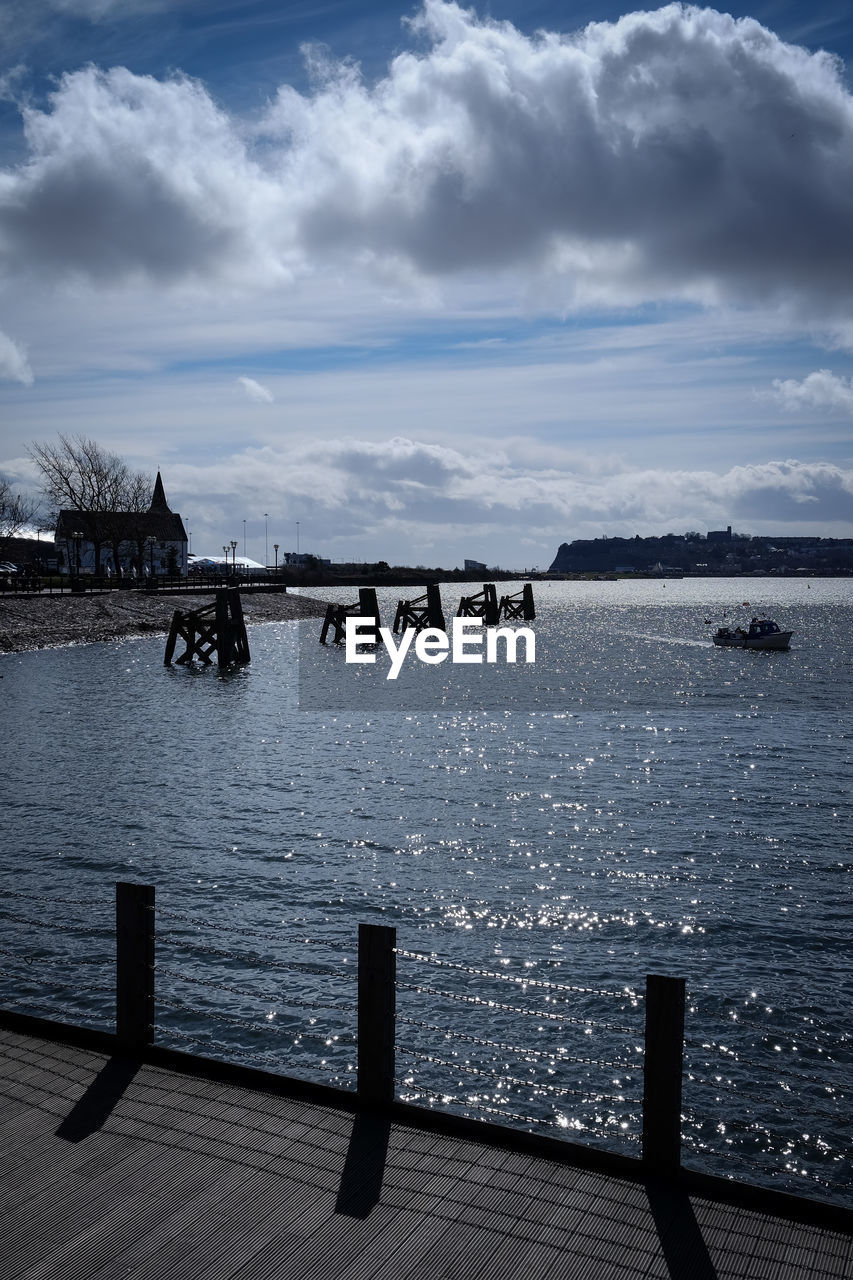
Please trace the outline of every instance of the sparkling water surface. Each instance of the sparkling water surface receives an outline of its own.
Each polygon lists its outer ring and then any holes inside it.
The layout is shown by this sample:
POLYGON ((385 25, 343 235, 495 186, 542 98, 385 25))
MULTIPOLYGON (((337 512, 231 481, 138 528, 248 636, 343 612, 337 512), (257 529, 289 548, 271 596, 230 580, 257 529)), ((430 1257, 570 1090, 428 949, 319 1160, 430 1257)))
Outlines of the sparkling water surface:
MULTIPOLYGON (((253 627, 251 666, 221 675, 214 669, 162 667, 162 637, 6 656, 0 662, 4 708, 1 1002, 90 1023, 112 1018, 112 884, 119 879, 157 885, 158 1035, 164 1042, 349 1086, 354 1084, 355 950, 358 921, 394 924, 398 932, 398 1096, 639 1153, 644 975, 668 974, 687 978, 684 1163, 813 1195, 850 1197, 850 708, 853 683, 853 584, 850 580, 688 579, 536 584, 535 664, 426 668, 411 660, 392 683, 382 654, 373 668, 346 666, 342 650, 317 645, 320 621, 253 627), (719 621, 745 621, 766 613, 795 633, 789 653, 716 650, 709 636, 719 621)), ((380 591, 384 621, 413 589, 380 591)), ((441 588, 448 617, 468 586, 441 588)), ((311 593, 349 600, 354 591, 311 593)))

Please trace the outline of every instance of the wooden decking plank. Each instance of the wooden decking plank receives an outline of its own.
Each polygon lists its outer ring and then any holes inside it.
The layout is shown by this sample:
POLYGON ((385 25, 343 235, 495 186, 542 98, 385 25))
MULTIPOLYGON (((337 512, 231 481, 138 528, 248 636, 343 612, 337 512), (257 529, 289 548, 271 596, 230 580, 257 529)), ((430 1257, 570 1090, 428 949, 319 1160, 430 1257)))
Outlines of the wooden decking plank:
POLYGON ((133 1146, 123 1143, 120 1147, 107 1139, 84 1146, 57 1142, 55 1134, 44 1135, 43 1141, 30 1144, 26 1155, 14 1170, 0 1171, 3 1187, 0 1197, 0 1205, 4 1213, 19 1212, 27 1205, 34 1209, 40 1204, 57 1204, 72 1183, 86 1183, 94 1170, 101 1180, 119 1161, 127 1159, 131 1151, 141 1152, 147 1148, 140 1142, 133 1146))
POLYGON ((657 1192, 606 1173, 405 1124, 366 1122, 347 1110, 143 1063, 109 1094, 91 1132, 83 1122, 76 1142, 59 1136, 111 1060, 106 1055, 1 1031, 0 1094, 10 1089, 5 1120, 0 1107, 0 1201, 10 1204, 0 1276, 12 1280, 157 1280, 174 1274, 184 1280, 471 1280, 662 1280, 704 1258, 722 1280, 767 1276, 777 1280, 847 1280, 853 1275, 853 1237, 839 1231, 788 1221, 749 1208, 669 1190, 657 1192), (369 1194, 361 1209, 352 1197, 366 1188, 369 1194))
POLYGON ((393 1258, 399 1259, 408 1244, 425 1229, 424 1217, 414 1211, 404 1209, 399 1212, 390 1224, 379 1233, 336 1274, 335 1280, 371 1280, 374 1275, 393 1258))
MULTIPOLYGON (((162 1157, 155 1165, 156 1182, 153 1186, 147 1178, 125 1178, 123 1182, 109 1187, 93 1202, 78 1203, 78 1214, 69 1213, 63 1224, 62 1239, 51 1244, 44 1243, 40 1261, 21 1272, 21 1280, 52 1280, 59 1275, 66 1280, 74 1274, 86 1278, 120 1252, 127 1241, 143 1236, 159 1220, 170 1201, 177 1197, 189 1196, 210 1177, 210 1166, 194 1154, 181 1152, 173 1161, 162 1157)), ((47 1239, 55 1238, 58 1233, 54 1230, 47 1239)))
MULTIPOLYGON (((337 1271, 345 1266, 378 1234, 395 1219, 400 1211, 378 1205, 367 1219, 354 1219, 334 1212, 333 1200, 330 1214, 309 1237, 299 1237, 299 1249, 294 1249, 285 1257, 276 1237, 255 1254, 239 1269, 231 1273, 232 1280, 252 1280, 260 1274, 267 1280, 303 1280, 310 1276, 312 1280, 336 1280, 337 1271)), ((292 1232, 285 1233, 292 1238, 292 1232)))
POLYGON ((87 1280, 107 1280, 116 1273, 128 1275, 141 1266, 147 1270, 165 1258, 174 1255, 175 1240, 183 1240, 184 1250, 189 1232, 198 1247, 222 1220, 223 1210, 248 1203, 244 1196, 246 1183, 257 1176, 241 1167, 228 1166, 211 1176, 210 1181, 196 1192, 182 1199, 175 1205, 167 1205, 165 1211, 147 1232, 135 1235, 108 1257, 108 1261, 99 1268, 90 1270, 87 1280))
MULTIPOLYGON (((445 1234, 447 1226, 444 1220, 436 1216, 419 1214, 413 1211, 408 1218, 409 1234, 401 1235, 395 1247, 385 1255, 370 1274, 370 1280, 409 1280, 410 1276, 418 1274, 422 1259, 431 1252, 437 1240, 445 1234)), ((433 1274, 429 1280, 436 1280, 433 1274)))

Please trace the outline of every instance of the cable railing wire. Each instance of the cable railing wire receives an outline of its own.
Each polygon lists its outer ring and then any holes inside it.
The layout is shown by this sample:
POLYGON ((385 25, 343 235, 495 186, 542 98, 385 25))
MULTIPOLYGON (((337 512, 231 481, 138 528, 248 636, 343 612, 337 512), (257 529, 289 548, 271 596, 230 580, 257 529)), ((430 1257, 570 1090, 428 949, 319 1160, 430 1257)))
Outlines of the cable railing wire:
POLYGON ((302 934, 282 934, 275 932, 273 926, 265 930, 251 929, 198 918, 157 906, 151 909, 158 915, 168 919, 190 924, 199 929, 203 928, 224 933, 235 933, 242 937, 254 937, 277 943, 285 942, 327 947, 334 950, 354 952, 353 945, 332 939, 315 939, 302 934))
POLYGON ((528 1080, 506 1075, 505 1073, 482 1068, 478 1068, 456 1061, 450 1061, 414 1050, 398 1046, 399 1053, 455 1071, 461 1071, 481 1077, 497 1080, 508 1085, 547 1092, 559 1096, 567 1096, 580 1097, 587 1101, 605 1101, 636 1104, 636 1100, 623 1095, 610 1095, 602 1094, 597 1091, 579 1090, 529 1079, 528 1080))
POLYGON ((53 907, 60 905, 71 905, 107 907, 107 902, 103 899, 48 898, 41 895, 8 889, 0 887, 0 895, 40 902, 53 907))
POLYGON ((426 986, 397 981, 397 987, 415 992, 475 1005, 491 1009, 592 1028, 602 1029, 632 1036, 638 1034, 636 1029, 588 1019, 581 1019, 551 1011, 532 1010, 475 996, 445 991, 426 986))
POLYGON ((85 934, 90 937, 94 934, 105 934, 109 936, 112 932, 111 927, 92 925, 91 923, 83 925, 73 925, 61 923, 53 920, 49 921, 39 920, 17 915, 11 912, 6 908, 0 906, 0 915, 17 923, 25 924, 31 927, 66 933, 85 934))
POLYGON ((431 954, 420 953, 401 948, 395 948, 396 955, 403 958, 422 961, 422 962, 467 973, 472 975, 515 984, 571 993, 577 993, 635 1001, 642 999, 642 995, 631 990, 616 991, 555 983, 542 979, 522 977, 511 974, 486 970, 439 958, 431 954))
POLYGON ((397 1022, 419 1027, 447 1038, 524 1056, 533 1056, 557 1063, 567 1063, 596 1066, 606 1069, 633 1071, 642 1064, 637 1062, 632 1063, 627 1060, 611 1061, 519 1046, 483 1038, 455 1031, 403 1015, 397 1015, 397 1022))
MULTIPOLYGON (((763 1106, 770 1106, 776 1110, 790 1106, 790 1098, 783 1096, 772 1096, 767 1093, 761 1093, 730 1081, 717 1081, 700 1076, 688 1069, 686 1078, 688 1083, 708 1088, 715 1092, 722 1092, 753 1101, 763 1106)), ((826 1107, 826 1100, 814 1099, 809 1102, 810 1112, 820 1111, 828 1118, 833 1118, 835 1113, 826 1107)), ((783 1082, 779 1082, 779 1088, 784 1092, 783 1082)))
MULTIPOLYGON (((757 1020, 752 1020, 753 1016, 757 1019, 767 1013, 768 1006, 760 1005, 748 1006, 738 1002, 734 1008, 725 1013, 701 1007, 703 999, 710 1000, 716 998, 710 993, 701 993, 691 997, 691 1013, 701 1013, 703 1020, 711 1021, 738 1030, 754 1030, 763 1027, 767 1035, 772 1033, 771 1029, 757 1020), (743 1016, 731 1017, 731 1013, 739 1013, 743 1016)), ((803 1021, 810 1028, 821 1029, 833 1031, 833 1025, 809 1012, 803 1014, 803 1021)), ((721 997, 734 1001, 736 997, 721 997)), ((775 1006, 770 1006, 770 1012, 775 1011, 775 1006)), ((787 1014, 790 1018, 790 1009, 787 1014)))
MULTIPOLYGON (((15 909, 16 900, 49 903, 53 907, 64 902, 14 890, 1 890, 0 919, 10 922, 10 937, 21 936, 20 949, 0 948, 4 963, 0 976, 15 991, 10 1006, 45 1010, 50 1017, 83 1016, 95 1022, 114 1021, 97 1008, 82 1010, 87 996, 116 995, 115 987, 95 983, 72 995, 76 984, 57 975, 57 965, 107 965, 112 957, 104 955, 49 957, 22 932, 26 929, 49 929, 58 935, 120 938, 119 953, 129 937, 142 956, 140 937, 153 941, 155 914, 161 917, 156 943, 174 963, 155 965, 157 979, 167 990, 156 994, 157 1032, 181 1042, 218 1046, 227 1054, 277 1064, 289 1053, 282 1035, 292 1042, 291 1059, 305 1063, 350 1060, 358 1037, 342 1027, 354 1024, 356 1006, 335 983, 356 978, 355 947, 335 938, 316 938, 292 923, 246 928, 154 906, 152 887, 145 887, 149 925, 135 924, 132 911, 121 917, 118 908, 121 894, 138 886, 121 885, 117 891, 118 933, 103 926, 75 923, 74 913, 59 922, 34 919, 15 909), (54 967, 41 984, 48 998, 19 994, 25 986, 37 987, 28 970, 54 967), (326 964, 292 958, 301 946, 348 954, 320 957, 326 964), (315 991, 338 996, 329 1002, 305 998, 315 991), (281 943, 283 958, 265 958, 281 943), (325 1054, 310 1048, 314 1042, 333 1052, 325 1054), (276 976, 280 973, 294 975, 289 982, 276 976), (219 1028, 237 1028, 233 1035, 219 1028), (265 1036, 271 1029, 280 1039, 265 1036)), ((446 970, 448 989, 396 980, 397 993, 415 993, 405 1004, 422 1018, 400 1011, 396 1023, 411 1030, 410 1044, 396 1043, 396 1054, 413 1063, 400 1087, 418 1096, 440 1100, 511 1123, 564 1129, 571 1124, 558 1112, 575 1107, 589 1128, 619 1139, 637 1142, 637 1135, 616 1131, 619 1114, 633 1126, 644 1103, 630 1095, 643 1068, 647 1027, 616 1024, 580 1014, 609 1010, 595 1001, 608 999, 622 1002, 613 1012, 631 1023, 643 995, 628 985, 617 990, 550 980, 562 976, 551 968, 544 977, 519 972, 515 961, 512 971, 501 972, 386 943, 398 958, 446 970), (495 1039, 440 1024, 437 1006, 442 999, 457 1003, 457 1011, 445 1011, 447 1021, 465 1024, 465 1011, 477 1007, 494 1016, 485 1028, 500 1027, 495 1039), (538 1019, 537 1048, 511 1042, 526 1035, 519 1029, 500 1036, 514 1015, 538 1019), (513 1003, 510 989, 507 1002, 481 994, 484 984, 493 982, 520 988, 524 1005, 513 1003), (626 1037, 613 1054, 606 1037, 598 1054, 599 1041, 579 1038, 581 1032, 626 1037), (445 1072, 456 1073, 457 1081, 448 1091, 432 1088, 445 1072), (541 1113, 528 1117, 511 1107, 517 1101, 541 1113), (435 1036, 445 1045, 445 1054, 428 1052, 435 1036), (595 1076, 597 1070, 619 1073, 613 1080, 595 1076), (580 1053, 567 1052, 562 1045, 573 1040, 580 1053), (596 1077, 607 1088, 603 1093, 592 1085, 596 1077), (429 1084, 415 1083, 414 1076, 424 1075, 429 1084), (543 1119, 553 1107, 558 1119, 543 1119)), ((713 1038, 686 1038, 692 1054, 683 1053, 686 1090, 695 1089, 706 1111, 700 1128, 709 1134, 716 1118, 732 1109, 734 1117, 725 1116, 729 1137, 696 1144, 695 1151, 706 1157, 734 1158, 754 1169, 761 1152, 751 1158, 741 1150, 765 1143, 769 1158, 772 1144, 781 1145, 778 1114, 790 1110, 791 1084, 797 1081, 819 1096, 811 1098, 800 1088, 817 1125, 836 1121, 846 1095, 825 1080, 828 1064, 841 1066, 829 1055, 814 1061, 824 1023, 804 1015, 800 1034, 768 1025, 769 1006, 742 1005, 732 997, 703 992, 690 998, 687 1011, 707 1024, 713 1038), (739 1083, 740 1068, 754 1068, 758 1078, 739 1083), (798 1071, 785 1064, 799 1044, 798 1071), (786 1049, 777 1056, 774 1033, 786 1049), (807 1072, 813 1061, 823 1080, 807 1072), (758 1058, 741 1056, 741 1047, 758 1058)), ((808 1157, 795 1155, 779 1176, 791 1176, 808 1157)), ((395 986, 394 966, 389 964, 389 986, 392 1030, 395 986)), ((69 906, 95 906, 95 899, 64 899, 69 906)), ((358 955, 372 965, 370 946, 363 951, 359 941, 358 955)), ((375 935, 390 938, 391 930, 373 926, 375 935)), ((835 1129, 832 1123, 824 1136, 835 1144, 835 1129)), ((347 1061, 346 1074, 354 1071, 353 1061, 347 1061)), ((548 956, 549 966, 564 963, 548 956)), ((374 996, 374 1010, 384 1007, 374 996)), ((67 940, 66 949, 81 944, 67 940)), ((153 978, 148 998, 154 1000, 153 978)), ((691 1113, 682 1112, 689 1127, 691 1113)))
POLYGON ((685 1037, 685 1045, 690 1045, 694 1048, 705 1049, 713 1049, 727 1056, 727 1060, 745 1066, 775 1074, 783 1070, 786 1077, 810 1084, 820 1084, 811 1076, 791 1068, 786 1064, 782 1066, 779 1060, 775 1062, 766 1062, 742 1057, 734 1050, 726 1046, 716 1044, 710 1041, 701 1040, 691 1037, 685 1037))
POLYGON ((190 984, 228 992, 249 1000, 297 1006, 304 1008, 352 1012, 352 1004, 331 1003, 303 1000, 287 993, 279 992, 275 993, 251 991, 229 984, 206 978, 200 978, 159 964, 155 967, 157 974, 165 975, 190 984))
POLYGON ((227 1025, 232 1025, 241 1029, 265 1033, 269 1031, 291 1035, 299 1039, 314 1039, 324 1043, 339 1042, 343 1044, 355 1043, 355 1038, 351 1033, 343 1032, 332 1035, 307 1031, 271 1021, 256 1023, 245 1019, 232 1017, 215 1009, 201 1010, 166 997, 159 997, 159 1003, 171 1010, 196 1017, 210 1018, 227 1025))
POLYGON ((407 1084, 404 1079, 401 1083, 403 1088, 410 1090, 420 1096, 427 1096, 435 1099, 443 1105, 453 1104, 465 1107, 469 1107, 492 1116, 499 1116, 523 1124, 537 1125, 544 1127, 555 1127, 554 1121, 507 1111, 502 1109, 479 1103, 469 1098, 461 1099, 445 1091, 434 1090, 424 1085, 407 1084))
MULTIPOLYGON (((75 981, 69 979, 61 980, 54 980, 39 978, 39 986, 54 989, 77 989, 78 985, 75 981)), ((114 995, 115 991, 114 985, 96 984, 86 984, 85 994, 93 993, 114 995)), ((0 977, 8 977, 20 981, 22 976, 6 970, 0 970, 0 977)))
POLYGON ((210 946, 170 935, 160 935, 160 940, 183 949, 231 960, 237 960, 250 966, 304 973, 311 976, 328 976, 351 979, 355 977, 354 972, 343 972, 339 969, 333 969, 315 964, 309 961, 302 962, 298 961, 287 962, 270 960, 258 954, 253 955, 210 946))
MULTIPOLYGON (((446 1090, 435 1090, 420 1084, 407 1084, 405 1080, 401 1081, 402 1087, 417 1095, 430 1097, 445 1106, 452 1105, 479 1112, 491 1118, 498 1117, 519 1124, 564 1132, 566 1127, 552 1117, 537 1117, 515 1112, 477 1101, 469 1096, 462 1098, 446 1090)), ((618 1139, 619 1143, 639 1144, 640 1136, 623 1130, 617 1134, 607 1134, 608 1137, 618 1139)))
MULTIPOLYGON (((19 1005, 24 1005, 29 1008, 40 1008, 57 1015, 62 1019, 69 1011, 67 1008, 58 1007, 54 1004, 27 996, 11 997, 4 1005, 9 1008, 19 1005)), ((78 1009, 74 1012, 83 1012, 86 1016, 102 1022, 112 1022, 112 1018, 95 1010, 87 1009, 82 1011, 78 1009)))
POLYGON ((837 1190, 834 1184, 811 1170, 793 1171, 781 1163, 772 1168, 768 1169, 765 1162, 768 1156, 773 1156, 778 1162, 781 1153, 763 1150, 752 1154, 736 1151, 727 1145, 712 1149, 700 1144, 688 1134, 682 1134, 682 1142, 694 1155, 705 1156, 712 1154, 716 1158, 747 1168, 751 1173, 755 1173, 758 1158, 762 1159, 761 1171, 773 1182, 780 1178, 789 1179, 793 1176, 805 1178, 829 1191, 837 1190))

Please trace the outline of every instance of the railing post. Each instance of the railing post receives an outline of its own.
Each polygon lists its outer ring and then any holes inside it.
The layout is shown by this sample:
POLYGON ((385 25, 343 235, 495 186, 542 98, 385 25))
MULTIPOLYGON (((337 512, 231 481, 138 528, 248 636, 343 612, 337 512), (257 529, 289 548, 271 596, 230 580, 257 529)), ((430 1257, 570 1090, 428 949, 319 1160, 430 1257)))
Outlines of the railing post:
POLYGON ((396 928, 360 923, 358 937, 357 1091, 360 1102, 372 1106, 385 1106, 393 1102, 395 1081, 395 1028, 396 928))
POLYGON ((647 975, 645 992, 645 1044, 642 1143, 642 1159, 652 1172, 663 1174, 675 1174, 680 1166, 683 1053, 685 1002, 685 979, 647 975))
POLYGON ((154 914, 155 890, 153 886, 118 882, 116 888, 116 1034, 124 1050, 139 1053, 154 1040, 154 914))

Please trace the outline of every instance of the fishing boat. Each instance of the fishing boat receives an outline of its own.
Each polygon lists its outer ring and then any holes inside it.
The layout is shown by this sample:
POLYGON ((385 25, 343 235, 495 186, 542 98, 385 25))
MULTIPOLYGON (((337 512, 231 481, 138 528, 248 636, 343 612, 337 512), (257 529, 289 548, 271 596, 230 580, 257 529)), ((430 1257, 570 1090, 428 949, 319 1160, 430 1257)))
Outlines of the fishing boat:
POLYGON ((722 647, 735 647, 748 649, 777 651, 788 649, 793 631, 782 631, 777 623, 768 619, 760 619, 753 617, 747 630, 741 627, 733 629, 721 626, 714 634, 712 638, 714 645, 722 647))

